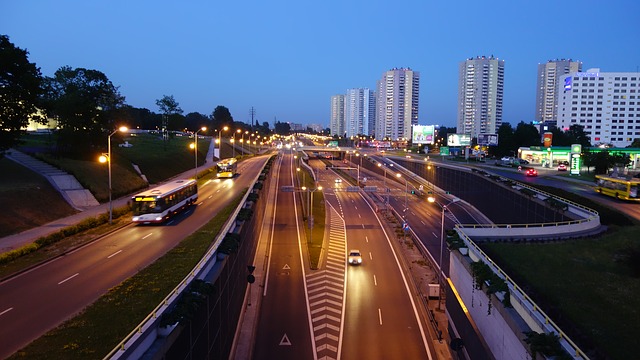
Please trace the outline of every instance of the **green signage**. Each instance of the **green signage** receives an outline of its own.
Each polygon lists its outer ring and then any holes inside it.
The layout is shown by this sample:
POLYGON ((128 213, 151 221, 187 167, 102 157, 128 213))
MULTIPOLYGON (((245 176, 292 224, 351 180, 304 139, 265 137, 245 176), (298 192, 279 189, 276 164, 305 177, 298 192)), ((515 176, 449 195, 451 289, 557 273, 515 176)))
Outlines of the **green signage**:
POLYGON ((450 155, 449 147, 442 146, 441 148, 440 146, 440 155, 450 155))

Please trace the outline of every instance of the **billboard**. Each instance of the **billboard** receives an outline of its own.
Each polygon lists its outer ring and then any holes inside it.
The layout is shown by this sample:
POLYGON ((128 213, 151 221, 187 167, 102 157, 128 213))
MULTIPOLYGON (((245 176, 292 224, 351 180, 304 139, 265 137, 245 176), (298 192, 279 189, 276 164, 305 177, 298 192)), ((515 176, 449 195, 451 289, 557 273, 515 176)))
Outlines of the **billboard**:
POLYGON ((498 135, 496 134, 486 134, 480 133, 482 134, 478 134, 477 140, 477 144, 481 146, 497 146, 498 144, 498 135))
POLYGON ((434 144, 435 140, 435 125, 414 125, 412 135, 412 144, 434 144))
POLYGON ((447 141, 447 145, 450 146, 470 146, 471 144, 471 136, 467 134, 448 134, 447 141))

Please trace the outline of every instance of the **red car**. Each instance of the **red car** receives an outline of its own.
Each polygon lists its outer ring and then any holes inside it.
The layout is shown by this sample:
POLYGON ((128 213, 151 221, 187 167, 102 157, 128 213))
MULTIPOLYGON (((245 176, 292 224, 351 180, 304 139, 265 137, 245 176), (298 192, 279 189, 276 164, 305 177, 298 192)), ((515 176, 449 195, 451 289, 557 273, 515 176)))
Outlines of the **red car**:
POLYGON ((567 171, 567 165, 563 164, 559 164, 557 170, 560 171, 567 171))
POLYGON ((538 174, 536 170, 532 168, 530 168, 526 170, 525 175, 528 176, 537 176, 538 174))

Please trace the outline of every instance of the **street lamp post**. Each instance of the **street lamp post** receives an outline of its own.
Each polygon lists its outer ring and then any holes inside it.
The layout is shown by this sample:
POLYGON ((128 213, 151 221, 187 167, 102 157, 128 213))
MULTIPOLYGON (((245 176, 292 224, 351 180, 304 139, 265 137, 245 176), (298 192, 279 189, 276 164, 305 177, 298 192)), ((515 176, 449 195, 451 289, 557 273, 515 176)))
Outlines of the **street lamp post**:
POLYGON ((233 156, 231 157, 235 158, 235 133, 241 133, 242 131, 241 129, 237 129, 236 132, 233 133, 232 146, 232 152, 233 156))
POLYGON ((225 126, 221 129, 216 131, 219 133, 218 134, 218 138, 219 150, 218 158, 220 159, 222 158, 222 154, 221 152, 222 148, 221 135, 221 131, 227 131, 229 127, 225 126))
POLYGON ((384 189, 386 195, 386 199, 385 206, 388 205, 389 201, 388 193, 389 193, 387 186, 387 185, 386 169, 381 167, 383 166, 387 166, 386 164, 378 163, 378 166, 382 168, 384 175, 384 189))
POLYGON ((112 206, 112 182, 111 159, 111 137, 119 131, 124 132, 128 130, 127 127, 122 126, 108 135, 108 152, 106 156, 103 154, 99 159, 100 162, 108 162, 108 181, 109 203, 109 223, 111 226, 113 220, 112 211, 113 207, 112 206))
POLYGON ((194 132, 194 144, 193 148, 194 148, 195 159, 194 178, 197 182, 197 172, 198 162, 197 158, 198 154, 198 132, 202 131, 206 131, 207 127, 203 127, 194 132))
POLYGON ((243 131, 242 136, 241 142, 242 148, 242 154, 244 157, 244 134, 249 134, 249 131, 248 130, 244 132, 243 131))
MULTIPOLYGON (((440 240, 441 238, 440 247, 440 251, 438 267, 439 269, 439 273, 438 277, 440 289, 440 294, 442 294, 443 282, 442 276, 443 272, 442 267, 443 256, 444 240, 444 230, 445 212, 451 204, 452 204, 461 200, 458 198, 453 198, 451 201, 444 205, 440 204, 441 208, 441 227, 440 240)), ((435 202, 435 197, 431 196, 427 200, 432 203, 435 202)), ((441 301, 438 302, 438 310, 442 309, 441 308, 441 301)))
POLYGON ((313 189, 303 186, 301 190, 306 191, 308 190, 310 198, 309 215, 309 227, 310 231, 309 235, 310 241, 311 243, 312 237, 313 217, 313 193, 318 190, 322 191, 322 186, 318 186, 317 188, 313 189))

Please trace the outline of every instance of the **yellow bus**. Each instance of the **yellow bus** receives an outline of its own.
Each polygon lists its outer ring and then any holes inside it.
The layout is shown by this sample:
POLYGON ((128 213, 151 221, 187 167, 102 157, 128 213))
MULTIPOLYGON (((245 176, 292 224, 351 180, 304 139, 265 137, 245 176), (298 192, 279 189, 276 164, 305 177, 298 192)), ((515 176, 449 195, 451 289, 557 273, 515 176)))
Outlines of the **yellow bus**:
POLYGON ((596 184, 594 188, 596 192, 623 200, 634 201, 640 201, 638 190, 640 186, 640 178, 625 178, 613 177, 605 175, 596 175, 596 184))
POLYGON ((237 172, 237 159, 233 158, 221 159, 217 164, 217 178, 233 178, 237 172))

